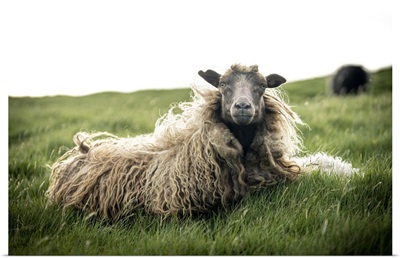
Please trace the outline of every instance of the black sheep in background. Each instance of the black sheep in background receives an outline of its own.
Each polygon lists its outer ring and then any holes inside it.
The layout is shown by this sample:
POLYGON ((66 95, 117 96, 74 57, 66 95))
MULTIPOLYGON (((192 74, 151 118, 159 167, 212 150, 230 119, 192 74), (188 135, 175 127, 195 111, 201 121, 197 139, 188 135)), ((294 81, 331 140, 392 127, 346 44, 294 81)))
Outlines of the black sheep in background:
POLYGON ((362 66, 352 65, 345 65, 340 68, 333 77, 332 82, 332 90, 334 95, 338 95, 357 94, 361 92, 367 92, 367 85, 369 78, 368 74, 362 66))

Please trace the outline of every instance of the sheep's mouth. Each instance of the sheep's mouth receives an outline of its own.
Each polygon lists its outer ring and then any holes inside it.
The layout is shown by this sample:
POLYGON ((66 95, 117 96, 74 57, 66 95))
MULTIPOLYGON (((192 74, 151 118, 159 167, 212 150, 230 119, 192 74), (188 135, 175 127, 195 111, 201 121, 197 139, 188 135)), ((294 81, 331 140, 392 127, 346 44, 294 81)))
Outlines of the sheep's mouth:
POLYGON ((247 125, 251 123, 253 119, 253 115, 239 114, 237 115, 232 116, 233 118, 233 119, 237 125, 247 125))

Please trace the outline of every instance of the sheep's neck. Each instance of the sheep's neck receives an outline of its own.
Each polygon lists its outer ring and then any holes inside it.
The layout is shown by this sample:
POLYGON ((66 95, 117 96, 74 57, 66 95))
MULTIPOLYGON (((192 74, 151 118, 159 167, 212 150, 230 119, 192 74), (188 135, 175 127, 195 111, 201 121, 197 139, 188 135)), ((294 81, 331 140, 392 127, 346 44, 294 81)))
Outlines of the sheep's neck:
POLYGON ((230 125, 229 127, 232 133, 242 146, 243 150, 243 156, 245 157, 250 146, 253 141, 255 134, 256 130, 256 126, 254 125, 241 126, 235 125, 230 125))

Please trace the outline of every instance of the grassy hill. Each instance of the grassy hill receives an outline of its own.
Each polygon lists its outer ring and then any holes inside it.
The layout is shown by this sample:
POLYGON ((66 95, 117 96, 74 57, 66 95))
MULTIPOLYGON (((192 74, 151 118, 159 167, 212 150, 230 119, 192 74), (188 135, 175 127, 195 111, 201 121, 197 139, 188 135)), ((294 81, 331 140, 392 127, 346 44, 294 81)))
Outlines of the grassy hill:
POLYGON ((392 68, 387 68, 373 74, 370 93, 361 96, 333 97, 326 94, 326 78, 316 78, 303 81, 287 83, 283 88, 288 97, 288 102, 309 126, 301 128, 305 145, 310 153, 320 151, 342 157, 361 169, 360 173, 347 177, 322 175, 317 172, 301 177, 297 182, 277 185, 248 195, 239 203, 227 211, 220 211, 207 216, 193 217, 182 220, 174 219, 165 222, 159 217, 139 214, 132 219, 110 225, 97 221, 83 213, 72 209, 64 210, 57 206, 47 206, 44 194, 48 186, 49 165, 68 149, 73 147, 72 136, 78 131, 107 131, 120 136, 132 136, 153 131, 155 120, 167 111, 171 103, 190 99, 190 89, 151 91, 143 91, 127 94, 109 92, 80 97, 9 98, 9 231, 9 254, 16 255, 122 255, 169 254, 260 255, 277 254, 281 255, 370 254, 391 254, 392 250, 392 68))

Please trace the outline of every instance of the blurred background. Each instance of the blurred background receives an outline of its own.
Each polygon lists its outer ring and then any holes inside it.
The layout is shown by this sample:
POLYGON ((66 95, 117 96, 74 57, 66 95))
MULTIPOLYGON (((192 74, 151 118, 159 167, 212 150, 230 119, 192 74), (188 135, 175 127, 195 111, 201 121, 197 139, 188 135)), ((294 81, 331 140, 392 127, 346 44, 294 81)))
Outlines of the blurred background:
POLYGON ((330 0, 326 1, 308 0, 298 1, 284 0, 276 1, 246 0, 214 1, 210 0, 196 1, 170 0, 128 1, 2 1, 0 5, 1 71, 0 84, 9 96, 83 95, 106 91, 130 92, 145 89, 177 88, 188 87, 192 84, 206 84, 197 74, 197 70, 212 69, 223 73, 233 62, 248 65, 258 64, 261 74, 279 73, 290 81, 305 79, 331 74, 343 64, 360 64, 370 72, 392 65, 393 46, 392 37, 392 0, 330 0))

